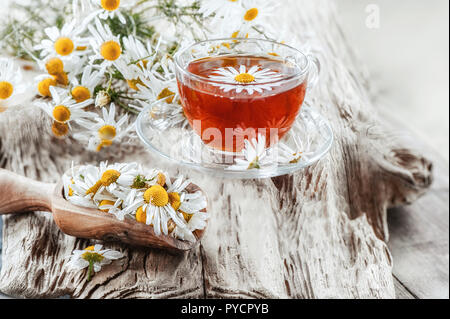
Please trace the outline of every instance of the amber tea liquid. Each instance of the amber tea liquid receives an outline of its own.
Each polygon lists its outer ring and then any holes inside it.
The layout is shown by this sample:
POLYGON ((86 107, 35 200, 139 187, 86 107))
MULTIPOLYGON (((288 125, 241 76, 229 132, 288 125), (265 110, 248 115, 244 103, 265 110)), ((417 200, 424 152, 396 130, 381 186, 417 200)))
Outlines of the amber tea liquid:
MULTIPOLYGON (((253 56, 236 56, 208 57, 191 62, 187 67, 188 72, 200 76, 205 80, 199 80, 194 77, 178 82, 184 112, 190 124, 205 144, 220 150, 232 152, 240 152, 244 146, 242 136, 251 139, 259 133, 265 135, 268 146, 271 142, 282 138, 289 130, 298 114, 305 97, 306 87, 306 81, 294 76, 298 71, 297 67, 290 65, 279 59, 253 56), (208 82, 208 78, 217 75, 217 69, 224 68, 229 71, 231 66, 238 72, 245 65, 247 72, 255 65, 258 71, 265 70, 270 70, 272 76, 261 82, 237 82, 233 83, 245 89, 239 92, 235 89, 229 89, 234 85, 227 83, 222 86, 216 82, 208 82), (249 87, 259 88, 260 92, 254 91, 250 93, 244 88, 249 87), (282 78, 286 80, 263 84, 272 78, 276 80, 282 78), (220 132, 222 138, 209 134, 211 132, 220 132), (270 90, 264 89, 264 85, 271 88, 270 90), (287 77, 293 76, 292 81, 287 77)), ((238 80, 248 80, 248 76, 240 76, 238 80)), ((229 80, 234 80, 232 72, 229 80)), ((256 81, 261 80, 256 76, 256 81)))

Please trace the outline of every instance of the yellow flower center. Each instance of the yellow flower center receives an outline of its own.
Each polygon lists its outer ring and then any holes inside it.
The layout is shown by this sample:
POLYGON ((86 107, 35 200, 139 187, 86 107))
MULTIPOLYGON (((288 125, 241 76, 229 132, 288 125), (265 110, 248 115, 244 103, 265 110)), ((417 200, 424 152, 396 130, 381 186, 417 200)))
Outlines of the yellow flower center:
POLYGON ((62 85, 63 86, 67 86, 69 81, 68 82, 68 77, 67 73, 63 72, 61 73, 59 73, 53 76, 57 83, 62 85))
POLYGON ((116 129, 114 126, 108 125, 104 125, 98 130, 99 136, 101 140, 111 140, 115 138, 116 134, 116 129))
POLYGON ((257 8, 252 8, 248 10, 247 10, 244 16, 244 20, 247 21, 251 21, 255 19, 258 15, 259 12, 257 8))
POLYGON ((186 222, 189 222, 193 215, 194 214, 189 214, 185 212, 181 211, 180 211, 183 215, 184 218, 186 222))
MULTIPOLYGON (((102 200, 99 205, 99 207, 101 207, 107 205, 114 205, 115 203, 114 201, 108 200, 102 200)), ((106 212, 110 211, 108 210, 110 209, 101 209, 101 211, 106 212)))
POLYGON ((146 69, 149 61, 145 59, 144 59, 142 60, 141 60, 138 62, 137 63, 138 66, 141 70, 146 69))
POLYGON ((174 210, 177 211, 181 205, 180 195, 176 192, 172 192, 168 194, 169 198, 169 201, 174 210))
POLYGON ((79 103, 83 102, 87 100, 91 97, 91 94, 88 88, 82 86, 78 86, 74 88, 73 88, 71 92, 72 96, 77 103, 79 103))
POLYGON ((45 65, 47 72, 51 75, 57 75, 64 72, 64 65, 61 59, 57 58, 50 58, 45 65))
POLYGON ((56 122, 64 123, 67 122, 70 118, 71 114, 70 109, 63 105, 57 105, 53 110, 53 116, 56 122))
POLYGON ((259 157, 257 156, 249 165, 247 169, 249 170, 254 169, 259 169, 261 168, 259 162, 259 157))
POLYGON ((107 187, 108 186, 116 182, 119 177, 120 177, 121 173, 116 170, 106 170, 102 175, 101 179, 98 181, 90 188, 86 191, 86 195, 93 193, 95 195, 100 187, 103 186, 107 187))
POLYGON ((269 55, 277 57, 280 55, 274 52, 268 52, 268 56, 269 55))
POLYGON ((116 138, 116 129, 114 126, 110 125, 105 125, 98 129, 98 136, 103 140, 112 140, 115 136, 116 138))
POLYGON ((113 183, 115 183, 120 176, 121 174, 119 171, 110 169, 112 170, 108 170, 103 173, 100 181, 101 181, 103 186, 108 186, 112 184, 113 183))
POLYGON ((162 173, 158 173, 157 178, 157 184, 161 186, 164 186, 166 182, 166 178, 164 174, 162 173))
POLYGON ((152 186, 146 190, 143 196, 145 201, 148 203, 152 202, 151 203, 156 206, 161 207, 165 206, 169 201, 169 197, 166 190, 161 186, 159 185, 154 185, 152 186))
POLYGON ((62 37, 55 41, 54 46, 56 53, 62 56, 66 56, 72 53, 74 49, 74 45, 73 41, 69 38, 65 37, 62 37))
POLYGON ((104 258, 105 257, 100 254, 95 252, 92 252, 94 248, 93 247, 94 246, 90 246, 91 247, 86 248, 86 252, 81 255, 82 258, 87 261, 92 262, 101 262, 104 258), (89 249, 87 248, 91 248, 92 247, 92 249, 89 249))
POLYGON ((119 6, 120 4, 120 0, 101 0, 101 4, 102 8, 108 11, 112 11, 116 10, 119 6))
POLYGON ((101 140, 101 141, 97 147, 97 149, 95 149, 99 152, 103 147, 108 147, 112 145, 113 141, 112 140, 104 139, 106 140, 101 140))
POLYGON ((137 84, 144 86, 145 86, 141 79, 139 78, 136 79, 128 80, 127 79, 127 83, 130 88, 134 90, 139 91, 139 87, 138 89, 137 84))
POLYGON ((143 209, 142 206, 138 208, 136 212, 136 220, 141 223, 146 223, 146 213, 143 209))
POLYGON ((120 44, 112 40, 106 42, 101 45, 100 52, 104 59, 111 61, 115 61, 116 60, 120 57, 121 53, 121 49, 120 44))
POLYGON ((62 123, 55 121, 54 121, 52 125, 52 130, 53 134, 57 137, 62 137, 67 135, 69 131, 69 128, 67 124, 66 123, 62 123))
POLYGON ((162 99, 167 98, 166 101, 168 103, 172 103, 175 95, 174 91, 173 93, 169 88, 165 88, 158 94, 157 99, 158 100, 162 99))
POLYGON ((68 192, 68 196, 73 196, 73 189, 70 187, 69 186, 68 192))
POLYGON ((13 94, 14 88, 12 84, 6 81, 2 81, 1 83, 0 81, 0 99, 7 99, 13 94))
POLYGON ((235 79, 237 82, 246 84, 255 81, 255 77, 253 75, 246 73, 241 73, 236 76, 235 79))
POLYGON ((38 83, 38 91, 40 94, 41 95, 45 97, 50 97, 51 95, 51 93, 49 87, 52 86, 56 86, 57 84, 57 83, 56 79, 52 78, 47 78, 45 79, 44 79, 38 83))

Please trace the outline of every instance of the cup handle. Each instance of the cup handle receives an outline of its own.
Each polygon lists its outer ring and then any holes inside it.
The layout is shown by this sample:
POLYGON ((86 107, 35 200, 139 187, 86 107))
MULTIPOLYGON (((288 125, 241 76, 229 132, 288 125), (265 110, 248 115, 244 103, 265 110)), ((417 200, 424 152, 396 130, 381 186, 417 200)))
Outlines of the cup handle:
POLYGON ((321 64, 319 60, 319 59, 312 55, 308 55, 307 57, 309 61, 311 66, 310 69, 308 76, 308 89, 313 89, 317 84, 320 76, 321 70, 321 64))

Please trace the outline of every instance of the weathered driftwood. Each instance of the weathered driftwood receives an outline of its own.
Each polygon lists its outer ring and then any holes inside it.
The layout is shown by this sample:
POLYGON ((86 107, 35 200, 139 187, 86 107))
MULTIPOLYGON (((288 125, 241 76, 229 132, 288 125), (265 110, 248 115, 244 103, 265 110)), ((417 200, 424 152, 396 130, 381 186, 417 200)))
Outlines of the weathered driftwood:
MULTIPOLYGON (((154 298, 177 297, 370 298, 395 298, 391 256, 385 242, 388 237, 386 209, 390 207, 412 202, 431 184, 431 165, 426 159, 397 144, 378 118, 367 94, 367 80, 346 42, 336 18, 336 11, 331 1, 292 0, 284 2, 277 16, 280 21, 291 21, 291 30, 320 48, 320 59, 326 61, 320 83, 312 95, 315 106, 330 120, 337 139, 329 155, 314 166, 291 175, 271 179, 244 181, 219 179, 179 168, 206 191, 209 198, 211 219, 201 245, 188 253, 170 254, 160 250, 131 248, 123 245, 108 245, 125 253, 126 257, 106 267, 88 283, 84 280, 84 272, 72 272, 66 268, 67 257, 73 249, 82 248, 89 242, 62 234, 47 215, 39 212, 4 217, 3 265, 0 274, 0 290, 7 294, 30 297, 54 297, 67 294, 79 298, 110 298, 137 297, 154 298)), ((38 112, 26 106, 20 117, 30 116, 30 122, 23 121, 24 140, 36 142, 31 151, 19 143, 18 139, 6 136, 10 123, 18 124, 15 114, 5 113, 0 117, 0 137, 3 166, 46 181, 55 181, 73 159, 77 162, 93 162, 100 159, 67 147, 67 141, 56 141, 44 133, 43 120, 38 118, 37 124, 31 122, 38 112)), ((173 173, 176 167, 154 156, 129 148, 111 159, 125 161, 138 160, 148 166, 159 166, 173 173)))

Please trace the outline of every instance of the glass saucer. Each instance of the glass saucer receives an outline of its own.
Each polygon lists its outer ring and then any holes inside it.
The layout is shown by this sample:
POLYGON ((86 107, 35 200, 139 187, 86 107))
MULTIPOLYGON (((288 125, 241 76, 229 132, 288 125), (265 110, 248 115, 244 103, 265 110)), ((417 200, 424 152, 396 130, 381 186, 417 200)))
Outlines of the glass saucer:
POLYGON ((244 154, 238 153, 231 153, 217 150, 207 146, 186 122, 173 121, 173 113, 161 112, 155 112, 155 109, 162 109, 157 105, 164 103, 159 101, 146 107, 139 115, 136 124, 136 132, 148 149, 162 157, 170 160, 177 164, 186 166, 215 176, 242 179, 269 178, 292 173, 307 167, 317 162, 327 154, 333 142, 333 132, 327 120, 313 107, 304 103, 292 129, 277 143, 265 151, 272 156, 265 156, 265 163, 258 168, 248 168, 252 166, 236 166, 236 159, 245 160, 244 154), (302 155, 289 162, 275 150, 284 145, 283 149, 294 150, 302 155))

